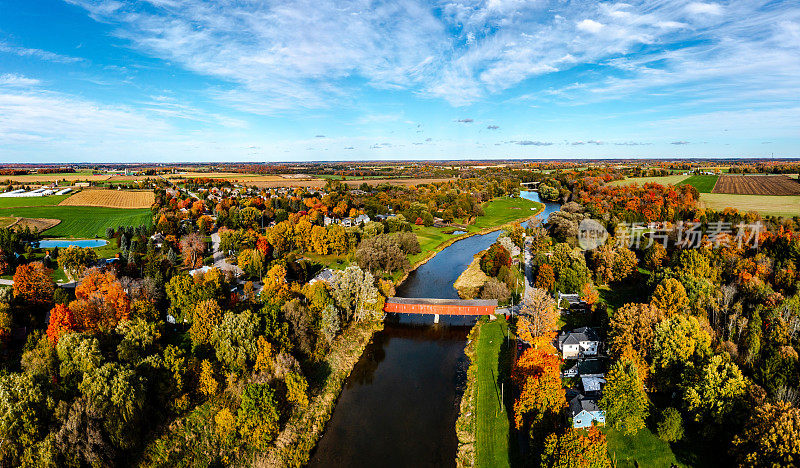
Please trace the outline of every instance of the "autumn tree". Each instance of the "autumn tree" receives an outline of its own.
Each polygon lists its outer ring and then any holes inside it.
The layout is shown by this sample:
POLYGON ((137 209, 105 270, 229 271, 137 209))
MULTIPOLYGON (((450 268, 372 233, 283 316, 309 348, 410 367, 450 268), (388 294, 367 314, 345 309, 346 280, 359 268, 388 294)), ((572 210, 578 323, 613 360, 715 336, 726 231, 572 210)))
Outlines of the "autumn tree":
POLYGON ((649 304, 629 303, 618 309, 610 319, 608 349, 609 353, 619 358, 627 348, 632 349, 644 359, 648 358, 652 349, 655 330, 656 325, 662 320, 663 314, 659 309, 649 304))
POLYGON ((556 307, 555 301, 546 290, 535 288, 530 288, 525 296, 517 327, 517 331, 520 336, 527 341, 526 336, 538 337, 556 329, 559 317, 559 313, 556 307))
POLYGON ((605 435, 596 427, 590 427, 585 433, 578 429, 568 429, 563 433, 553 433, 547 436, 544 442, 544 447, 541 457, 541 466, 551 468, 612 468, 612 463, 608 457, 607 441, 605 435))
POLYGON ((534 284, 535 287, 549 291, 551 290, 555 282, 555 274, 552 265, 546 263, 539 266, 534 284))
POLYGON ((681 282, 674 278, 667 278, 656 287, 651 299, 651 305, 663 311, 667 317, 671 317, 684 311, 688 306, 688 298, 684 287, 681 282))
POLYGON ((238 265, 244 272, 247 277, 252 278, 260 278, 263 273, 264 263, 264 258, 260 251, 256 249, 245 249, 240 252, 237 261, 238 265))
POLYGON ((49 308, 53 303, 53 294, 55 290, 55 284, 50 276, 50 272, 41 261, 18 266, 13 278, 13 291, 16 301, 26 306, 33 307, 49 308))
POLYGON ((675 442, 683 438, 684 433, 683 420, 681 414, 676 408, 668 407, 663 410, 657 425, 657 435, 662 440, 670 443, 675 442))
POLYGON ((649 413, 649 401, 635 364, 629 360, 620 359, 614 362, 605 378, 607 382, 603 389, 603 395, 599 403, 600 407, 605 410, 606 420, 615 428, 629 434, 634 434, 645 427, 645 421, 649 413))
POLYGON ((511 258, 509 252, 499 243, 494 243, 489 248, 481 257, 480 262, 480 269, 490 277, 496 277, 501 267, 511 265, 511 258))
POLYGON ((211 299, 207 299, 198 303, 194 309, 192 324, 189 330, 192 342, 195 346, 203 344, 210 344, 212 335, 214 331, 220 324, 222 317, 222 312, 218 303, 211 299))
POLYGON ((47 336, 51 343, 56 344, 60 336, 67 332, 74 331, 78 328, 72 312, 66 305, 58 304, 51 310, 49 322, 47 330, 47 336))
POLYGON ((180 249, 183 256, 185 265, 190 268, 198 268, 202 265, 203 257, 206 247, 206 243, 203 237, 197 233, 191 233, 183 236, 180 241, 180 249))
POLYGON ((95 331, 102 329, 108 330, 113 328, 121 321, 129 319, 130 309, 130 300, 120 282, 111 271, 102 271, 96 268, 86 270, 83 280, 75 289, 76 301, 71 302, 69 307, 81 329, 95 331))
POLYGON ((208 397, 214 395, 218 392, 219 384, 216 378, 213 366, 211 362, 207 360, 203 360, 201 363, 199 377, 198 388, 202 394, 208 397))
POLYGON ((591 307, 599 300, 599 293, 596 287, 592 283, 588 282, 581 288, 580 299, 591 307))
POLYGON ((800 454, 800 409, 793 407, 790 403, 784 402, 771 403, 767 402, 755 408, 750 419, 740 433, 733 440, 734 450, 740 467, 787 467, 797 465, 800 454))
POLYGON ((652 362, 655 376, 664 388, 669 388, 680 379, 680 374, 689 362, 701 362, 710 355, 710 336, 701 327, 696 318, 677 315, 669 319, 662 321, 656 325, 652 355, 652 362))
POLYGON ((304 376, 297 372, 290 372, 286 375, 285 382, 287 391, 286 396, 287 400, 294 405, 301 407, 307 406, 309 401, 307 391, 308 393, 308 384, 304 376))
POLYGON ((514 405, 514 418, 517 428, 522 428, 526 421, 531 425, 545 430, 555 424, 560 410, 565 405, 564 394, 560 374, 560 360, 557 356, 538 348, 528 348, 515 363, 511 373, 511 379, 519 389, 519 396, 514 405))

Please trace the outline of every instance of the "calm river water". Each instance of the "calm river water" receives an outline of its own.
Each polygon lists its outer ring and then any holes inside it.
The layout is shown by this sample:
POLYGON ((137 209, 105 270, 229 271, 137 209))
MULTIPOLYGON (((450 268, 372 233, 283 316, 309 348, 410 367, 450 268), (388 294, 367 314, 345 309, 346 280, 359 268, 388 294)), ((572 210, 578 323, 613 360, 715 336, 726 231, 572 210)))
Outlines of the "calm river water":
MULTIPOLYGON (((442 316, 439 324, 433 324, 433 317, 401 314, 387 319, 384 330, 376 333, 347 380, 325 432, 310 462, 312 467, 399 467, 454 466, 457 441, 454 427, 468 363, 463 353, 467 334, 475 319, 442 316)), ((396 292, 400 297, 459 298, 452 284, 471 261, 474 254, 489 247, 500 236, 498 231, 484 235, 467 237, 444 249, 428 262, 412 272, 396 292)), ((538 216, 543 219, 559 209, 559 204, 546 203, 544 212, 538 216)), ((539 201, 538 192, 521 192, 524 198, 539 201)))

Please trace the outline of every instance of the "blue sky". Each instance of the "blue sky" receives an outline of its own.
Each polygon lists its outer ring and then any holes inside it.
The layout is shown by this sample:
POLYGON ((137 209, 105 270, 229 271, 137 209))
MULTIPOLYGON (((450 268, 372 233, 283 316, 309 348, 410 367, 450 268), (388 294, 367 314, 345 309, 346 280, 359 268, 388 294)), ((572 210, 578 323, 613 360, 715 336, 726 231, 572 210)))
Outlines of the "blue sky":
POLYGON ((705 2, 670 0, 618 2, 546 0, 363 1, 151 0, 0 0, 0 162, 270 161, 432 159, 654 157, 800 157, 800 5, 795 1, 757 1, 705 2))

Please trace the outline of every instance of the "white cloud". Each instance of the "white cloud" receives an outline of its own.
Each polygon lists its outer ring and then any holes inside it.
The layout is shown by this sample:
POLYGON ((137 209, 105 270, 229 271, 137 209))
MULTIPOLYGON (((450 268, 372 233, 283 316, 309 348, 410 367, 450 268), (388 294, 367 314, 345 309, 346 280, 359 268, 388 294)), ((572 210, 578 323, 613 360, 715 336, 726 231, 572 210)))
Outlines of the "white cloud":
POLYGON ((599 33, 603 29, 604 25, 596 21, 589 19, 585 19, 577 23, 577 28, 580 30, 592 33, 599 33))
POLYGON ((686 9, 690 14, 697 15, 719 15, 723 13, 722 8, 719 4, 711 3, 694 2, 687 5, 686 9))
POLYGON ((22 87, 27 88, 36 86, 40 84, 40 81, 37 79, 29 78, 21 75, 15 74, 2 74, 0 77, 0 87, 22 87))
POLYGON ((81 58, 66 56, 48 51, 44 50, 21 47, 9 44, 4 42, 0 42, 0 52, 4 53, 13 54, 22 57, 33 57, 41 60, 58 63, 74 63, 83 61, 83 59, 81 58))

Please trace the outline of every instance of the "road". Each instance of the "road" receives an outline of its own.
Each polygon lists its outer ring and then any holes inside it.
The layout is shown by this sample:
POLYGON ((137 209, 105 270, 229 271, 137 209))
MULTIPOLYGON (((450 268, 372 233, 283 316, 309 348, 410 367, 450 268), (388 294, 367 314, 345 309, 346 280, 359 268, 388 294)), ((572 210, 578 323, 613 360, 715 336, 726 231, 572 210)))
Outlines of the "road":
POLYGON ((243 273, 241 269, 237 265, 233 265, 227 262, 225 254, 220 249, 220 238, 219 233, 213 233, 211 236, 212 243, 213 259, 214 261, 213 266, 223 271, 232 271, 237 277, 243 273))

